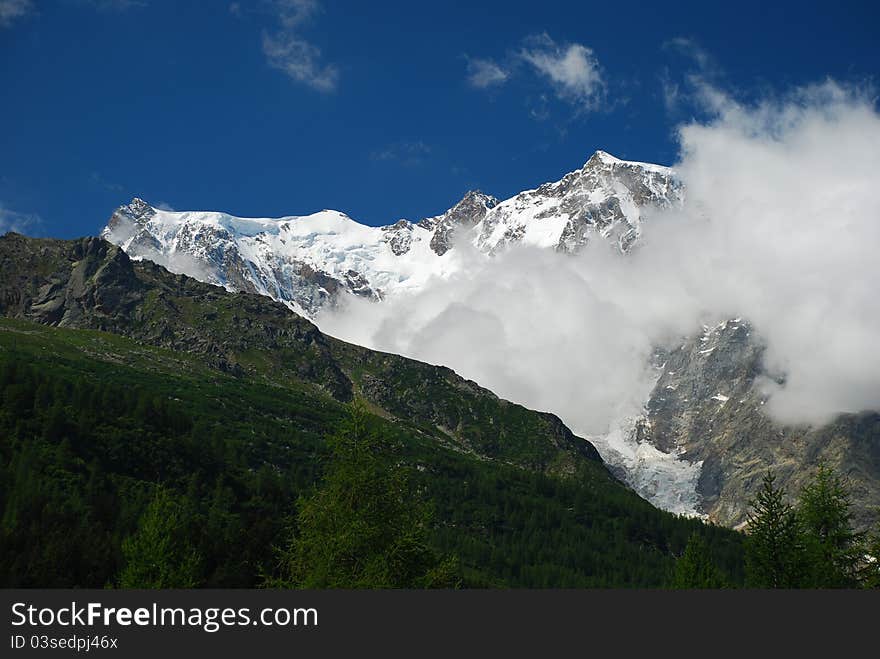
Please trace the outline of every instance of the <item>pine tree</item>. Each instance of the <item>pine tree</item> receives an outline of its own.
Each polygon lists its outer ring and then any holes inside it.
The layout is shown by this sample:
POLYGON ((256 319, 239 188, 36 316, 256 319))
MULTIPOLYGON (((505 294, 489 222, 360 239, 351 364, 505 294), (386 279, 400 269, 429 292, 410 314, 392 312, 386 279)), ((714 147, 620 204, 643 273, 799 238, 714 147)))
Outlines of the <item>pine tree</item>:
POLYGON ((328 440, 333 455, 321 485, 309 498, 300 498, 295 530, 288 547, 281 554, 281 578, 267 581, 268 586, 304 588, 401 588, 444 587, 454 585, 456 568, 452 561, 440 559, 427 542, 431 514, 428 506, 418 501, 408 483, 403 468, 389 460, 392 447, 377 431, 372 420, 363 407, 355 405, 349 418, 338 433, 328 440))
POLYGON ((157 487, 154 497, 141 517, 137 531, 123 541, 122 548, 125 564, 119 579, 119 585, 123 588, 191 588, 199 585, 201 559, 187 537, 188 523, 184 508, 169 491, 162 487, 157 487))
POLYGON ((864 537, 853 530, 850 495, 843 479, 824 464, 819 466, 813 480, 804 487, 801 493, 797 512, 802 528, 809 567, 806 586, 821 588, 845 588, 858 586, 858 572, 864 560, 864 537))
POLYGON ((728 585, 724 577, 713 562, 708 545, 701 534, 694 532, 690 538, 683 554, 676 562, 675 573, 672 587, 678 589, 714 589, 723 588, 728 585))
POLYGON ((748 533, 745 544, 746 554, 746 577, 747 585, 760 588, 794 588, 799 586, 803 577, 803 550, 797 518, 793 509, 785 500, 785 491, 775 486, 775 475, 769 470, 763 478, 761 489, 750 503, 751 510, 748 516, 748 533))

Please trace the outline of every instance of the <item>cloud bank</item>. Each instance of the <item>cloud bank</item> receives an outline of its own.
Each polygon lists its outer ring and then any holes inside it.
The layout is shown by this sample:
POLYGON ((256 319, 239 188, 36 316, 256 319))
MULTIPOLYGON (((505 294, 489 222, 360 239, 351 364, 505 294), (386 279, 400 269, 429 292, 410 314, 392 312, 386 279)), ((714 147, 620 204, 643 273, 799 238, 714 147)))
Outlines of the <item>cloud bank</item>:
POLYGON ((640 246, 628 255, 619 255, 598 239, 576 256, 520 247, 489 259, 463 244, 454 251, 464 264, 457 276, 434 282, 417 295, 375 304, 355 300, 342 312, 329 312, 318 319, 322 329, 348 340, 451 367, 501 395, 534 408, 554 411, 580 434, 607 433, 620 416, 642 406, 654 379, 647 364, 655 345, 674 345, 683 335, 698 333, 701 322, 738 316, 748 319, 767 345, 767 366, 786 373, 785 385, 774 385, 766 408, 779 422, 823 424, 839 413, 880 408, 880 305, 877 298, 880 268, 880 119, 873 98, 830 82, 747 106, 709 86, 699 91, 713 118, 679 127, 680 158, 675 167, 687 190, 684 208, 650 214, 643 224, 640 246))

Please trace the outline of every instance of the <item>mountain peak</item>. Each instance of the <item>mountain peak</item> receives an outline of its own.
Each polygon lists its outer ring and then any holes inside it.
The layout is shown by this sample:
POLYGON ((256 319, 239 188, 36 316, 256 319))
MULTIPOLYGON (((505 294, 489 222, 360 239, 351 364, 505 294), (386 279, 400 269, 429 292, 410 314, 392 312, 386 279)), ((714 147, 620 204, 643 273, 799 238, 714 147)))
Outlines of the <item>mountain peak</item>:
POLYGON ((495 206, 499 203, 498 199, 479 190, 470 190, 464 195, 462 199, 445 213, 445 217, 455 223, 465 223, 474 224, 480 220, 484 216, 487 211, 495 206))
POLYGON ((601 150, 597 150, 589 160, 588 163, 595 160, 595 161, 600 162, 607 164, 620 164, 624 162, 612 155, 605 151, 601 150))
POLYGON ((603 150, 596 150, 580 171, 603 167, 609 167, 614 168, 619 167, 636 168, 647 171, 665 175, 673 173, 670 167, 650 163, 635 161, 623 160, 616 157, 603 150))
POLYGON ((484 193, 478 189, 474 189, 466 192, 462 199, 457 203, 455 207, 461 206, 462 204, 475 202, 483 204, 490 208, 498 203, 498 199, 493 196, 484 193))
POLYGON ((125 215, 134 220, 138 220, 149 217, 155 214, 155 208, 139 197, 134 197, 130 203, 119 207, 116 212, 125 215))
POLYGON ((469 190, 460 201, 442 215, 422 220, 418 225, 434 232, 430 244, 431 249, 440 257, 452 247, 454 234, 458 228, 469 228, 474 226, 484 219, 491 209, 498 205, 499 200, 478 190, 469 190))

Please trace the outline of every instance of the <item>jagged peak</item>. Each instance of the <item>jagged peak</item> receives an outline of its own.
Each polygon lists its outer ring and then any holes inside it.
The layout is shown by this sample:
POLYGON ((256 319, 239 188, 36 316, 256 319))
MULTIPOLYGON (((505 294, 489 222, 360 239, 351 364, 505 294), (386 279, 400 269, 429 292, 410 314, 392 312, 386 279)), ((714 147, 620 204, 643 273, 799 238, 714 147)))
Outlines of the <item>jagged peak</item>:
POLYGON ((414 224, 408 220, 403 218, 392 224, 383 226, 380 228, 384 231, 405 230, 413 230, 414 224))
POLYGON ((603 150, 596 150, 585 164, 582 170, 605 166, 606 167, 633 167, 648 171, 669 174, 673 171, 670 167, 645 162, 624 160, 618 158, 603 150))
POLYGON ((624 161, 603 150, 596 150, 586 164, 588 165, 592 162, 596 162, 613 165, 618 164, 624 164, 624 161))
POLYGON ((134 219, 138 219, 152 215, 156 212, 156 209, 139 197, 134 197, 130 203, 120 206, 117 211, 126 214, 134 219))
POLYGON ((488 208, 492 208, 499 203, 499 200, 493 196, 484 193, 478 189, 474 189, 466 192, 462 199, 452 208, 454 209, 464 205, 477 204, 482 204, 488 208))
MULTIPOLYGON (((110 240, 114 232, 118 232, 121 227, 131 227, 134 225, 144 226, 156 213, 156 209, 139 197, 134 197, 130 203, 119 206, 112 215, 107 224, 100 233, 100 237, 110 240)), ((131 228, 122 230, 127 235, 131 232, 131 228)))

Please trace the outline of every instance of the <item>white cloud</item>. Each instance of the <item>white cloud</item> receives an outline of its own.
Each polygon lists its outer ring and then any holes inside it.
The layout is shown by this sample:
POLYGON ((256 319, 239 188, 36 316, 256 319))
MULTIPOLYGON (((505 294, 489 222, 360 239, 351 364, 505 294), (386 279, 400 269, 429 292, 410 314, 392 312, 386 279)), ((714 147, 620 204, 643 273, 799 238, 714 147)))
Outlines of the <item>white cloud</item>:
POLYGON ((677 37, 662 43, 662 50, 680 55, 690 62, 690 66, 686 67, 680 76, 674 78, 669 68, 664 69, 660 77, 665 107, 671 114, 677 114, 683 111, 704 110, 716 112, 711 96, 715 94, 720 94, 719 89, 723 87, 724 73, 717 63, 714 57, 697 42, 691 38, 677 37))
POLYGON ((469 58, 467 66, 467 80, 470 85, 478 89, 482 89, 503 84, 509 79, 509 73, 496 63, 490 59, 469 58))
POLYGON ((828 82, 798 90, 789 96, 746 107, 706 84, 700 94, 717 118, 709 124, 693 123, 680 128, 681 174, 688 186, 689 212, 681 218, 664 218, 660 223, 674 229, 656 240, 660 252, 673 240, 696 240, 696 248, 679 273, 703 306, 734 310, 747 316, 767 343, 768 365, 786 373, 786 385, 777 388, 769 403, 771 413, 785 421, 820 422, 837 413, 880 408, 880 306, 876 301, 876 284, 880 279, 880 196, 876 178, 880 167, 880 119, 873 98, 828 82))
POLYGON ((0 235, 4 234, 11 231, 19 233, 23 233, 40 223, 40 218, 38 215, 18 212, 10 210, 0 203, 0 235))
POLYGON ((622 257, 597 240, 576 257, 532 249, 515 249, 489 260, 460 244, 455 257, 465 260, 459 276, 435 282, 416 296, 376 304, 354 301, 346 313, 331 313, 318 320, 326 330, 359 343, 447 365, 503 396, 535 408, 554 411, 579 433, 602 434, 622 411, 640 407, 652 384, 646 364, 655 345, 674 345, 682 335, 698 333, 701 322, 743 315, 765 343, 768 367, 787 373, 784 386, 773 385, 767 408, 779 421, 821 423, 840 413, 880 408, 880 306, 877 302, 880 237, 880 119, 873 100, 829 82, 755 105, 742 105, 715 89, 702 90, 714 110, 713 118, 680 127, 681 156, 676 168, 687 187, 685 208, 655 213, 644 222, 641 248, 622 257))
POLYGON ((520 53, 522 59, 531 64, 538 73, 548 78, 554 85, 560 98, 591 107, 600 101, 605 89, 605 85, 598 61, 591 48, 576 43, 560 47, 547 34, 529 38, 527 47, 523 48, 520 53))
POLYGON ((448 280, 437 280, 417 295, 376 304, 353 299, 344 313, 330 313, 318 319, 322 329, 339 337, 382 350, 401 353, 427 362, 447 365, 505 398, 539 409, 556 412, 579 433, 605 432, 610 422, 624 412, 639 407, 650 386, 643 366, 650 354, 651 338, 631 321, 625 308, 607 301, 584 270, 585 261, 534 248, 513 249, 492 259, 467 251, 467 245, 457 244, 454 257, 464 259, 460 274, 448 280))
POLYGON ((33 2, 30 0, 0 0, 0 27, 8 27, 16 20, 30 13, 33 9, 33 2))
POLYGON ((293 34, 282 31, 274 34, 264 33, 263 38, 263 50, 270 65, 281 70, 293 79, 308 85, 320 91, 328 92, 334 90, 338 82, 338 69, 333 65, 320 63, 321 51, 311 43, 293 34))
POLYGON ((319 91, 328 92, 335 90, 340 73, 335 65, 323 63, 320 49, 301 35, 301 28, 321 10, 316 0, 275 0, 272 4, 280 27, 273 32, 263 32, 262 47, 270 66, 282 71, 295 81, 303 83, 319 91))

